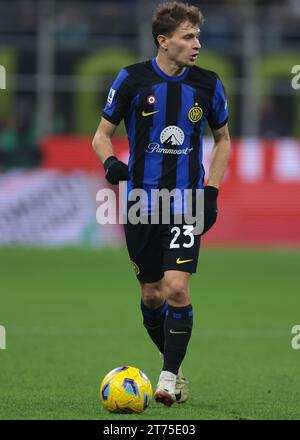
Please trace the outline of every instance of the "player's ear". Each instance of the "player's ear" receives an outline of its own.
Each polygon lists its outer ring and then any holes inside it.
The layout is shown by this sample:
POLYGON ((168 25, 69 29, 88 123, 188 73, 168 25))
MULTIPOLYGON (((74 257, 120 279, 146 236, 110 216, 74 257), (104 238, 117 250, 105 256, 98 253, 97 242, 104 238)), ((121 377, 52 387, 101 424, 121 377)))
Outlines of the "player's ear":
POLYGON ((167 37, 161 34, 157 36, 157 40, 159 44, 159 47, 163 49, 163 50, 167 50, 168 46, 167 41, 167 37))

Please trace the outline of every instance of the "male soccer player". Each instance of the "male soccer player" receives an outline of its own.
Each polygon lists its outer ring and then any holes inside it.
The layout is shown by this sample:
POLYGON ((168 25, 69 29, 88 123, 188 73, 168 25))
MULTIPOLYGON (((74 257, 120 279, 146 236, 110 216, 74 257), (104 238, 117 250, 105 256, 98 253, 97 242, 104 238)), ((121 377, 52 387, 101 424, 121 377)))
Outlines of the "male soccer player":
MULTIPOLYGON (((204 173, 202 162, 202 139, 206 121, 211 128, 215 142, 211 159, 207 183, 204 187, 204 227, 202 235, 212 227, 217 218, 217 198, 220 184, 228 162, 230 143, 227 123, 228 117, 226 100, 223 86, 216 73, 195 66, 201 45, 199 41, 200 27, 203 21, 203 16, 197 7, 177 2, 167 2, 159 5, 153 14, 152 33, 158 50, 156 58, 129 66, 121 70, 110 90, 100 123, 93 140, 93 147, 103 164, 107 179, 112 185, 128 179, 128 190, 140 188, 147 192, 151 189, 186 190, 203 189, 204 173), (130 148, 130 154, 128 166, 115 157, 112 140, 116 127, 123 118, 125 122, 130 148)), ((169 224, 125 224, 125 233, 128 251, 141 287, 141 306, 144 326, 162 355, 163 365, 155 394, 155 400, 169 406, 176 402, 185 402, 188 397, 187 382, 183 375, 181 367, 192 331, 193 317, 189 285, 191 274, 196 272, 200 241, 200 236, 193 233, 193 225, 183 224, 176 226, 171 220, 169 224)))

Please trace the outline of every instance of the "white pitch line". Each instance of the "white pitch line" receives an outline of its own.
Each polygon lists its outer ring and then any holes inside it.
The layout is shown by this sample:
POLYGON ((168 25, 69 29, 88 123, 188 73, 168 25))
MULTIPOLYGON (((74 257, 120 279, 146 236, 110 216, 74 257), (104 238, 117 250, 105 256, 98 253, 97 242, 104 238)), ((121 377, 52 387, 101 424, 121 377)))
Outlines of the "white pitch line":
MULTIPOLYGON (((7 333, 11 335, 16 335, 47 336, 55 336, 59 335, 72 336, 95 336, 114 335, 110 330, 101 329, 101 327, 92 329, 68 327, 40 327, 36 326, 32 327, 28 326, 16 327, 10 327, 6 326, 7 333)), ((201 338, 212 337, 243 338, 268 338, 289 337, 290 333, 289 329, 263 329, 265 330, 240 329, 236 330, 232 329, 225 329, 220 328, 216 329, 210 329, 196 330, 192 332, 193 335, 201 338)), ((130 331, 126 331, 126 329, 122 329, 122 333, 131 333, 130 331)))

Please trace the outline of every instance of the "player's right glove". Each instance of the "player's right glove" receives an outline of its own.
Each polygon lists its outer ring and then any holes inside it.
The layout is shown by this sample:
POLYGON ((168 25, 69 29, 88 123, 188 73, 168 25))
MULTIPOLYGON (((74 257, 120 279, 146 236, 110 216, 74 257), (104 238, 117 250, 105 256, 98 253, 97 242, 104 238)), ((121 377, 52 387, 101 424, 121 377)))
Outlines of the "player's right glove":
POLYGON ((218 212, 217 201, 218 194, 219 190, 216 188, 208 185, 204 187, 204 227, 203 231, 201 235, 203 235, 213 226, 216 221, 218 212))
POLYGON ((103 165, 106 173, 106 178, 109 183, 114 184, 118 184, 120 181, 129 180, 128 166, 126 164, 119 160, 114 156, 110 156, 110 157, 106 159, 103 165))

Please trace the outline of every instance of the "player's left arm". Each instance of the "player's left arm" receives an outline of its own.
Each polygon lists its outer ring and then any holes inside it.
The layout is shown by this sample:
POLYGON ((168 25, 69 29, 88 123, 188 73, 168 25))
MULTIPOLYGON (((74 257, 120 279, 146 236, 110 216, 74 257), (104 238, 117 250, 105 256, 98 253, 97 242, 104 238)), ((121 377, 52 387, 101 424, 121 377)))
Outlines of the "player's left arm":
POLYGON ((214 146, 211 155, 208 180, 207 181, 207 185, 219 189, 220 184, 222 180, 227 167, 228 162, 230 154, 231 145, 229 131, 228 127, 228 123, 220 128, 216 129, 212 129, 214 140, 214 146))
POLYGON ((221 182, 227 166, 230 153, 230 135, 229 137, 228 123, 217 129, 212 129, 215 143, 212 152, 208 180, 206 185, 204 188, 204 226, 202 234, 203 235, 213 226, 217 219, 218 210, 217 203, 219 188, 221 182))

